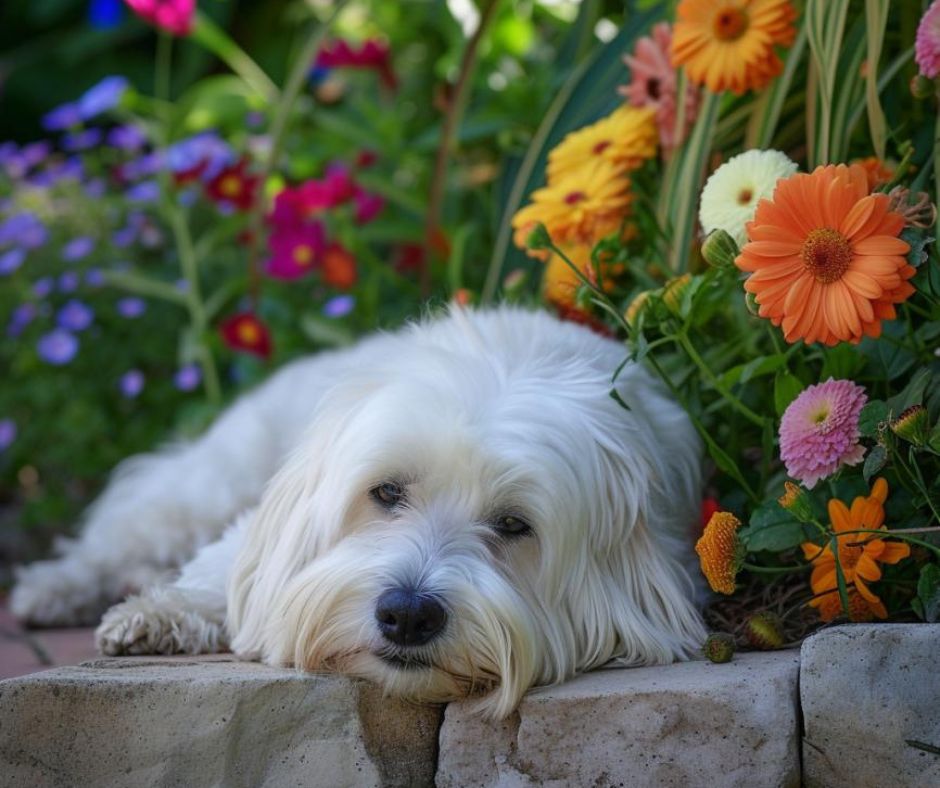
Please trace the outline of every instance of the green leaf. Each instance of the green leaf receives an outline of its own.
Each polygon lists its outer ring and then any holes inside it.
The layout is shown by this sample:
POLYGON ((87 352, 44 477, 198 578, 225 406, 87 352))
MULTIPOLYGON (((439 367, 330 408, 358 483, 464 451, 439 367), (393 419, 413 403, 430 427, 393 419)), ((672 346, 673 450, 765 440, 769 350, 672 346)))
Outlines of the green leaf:
POLYGON ((921 570, 917 586, 918 613, 925 621, 933 623, 940 621, 940 566, 931 563, 924 566, 921 570))
POLYGON ((926 392, 930 383, 933 374, 931 370, 925 367, 918 370, 913 376, 910 381, 900 393, 887 401, 887 405, 892 414, 898 415, 911 406, 922 404, 926 392))
POLYGON ((885 402, 878 400, 872 400, 865 405, 860 413, 859 420, 859 431, 863 436, 871 438, 876 438, 879 431, 879 425, 886 421, 888 418, 890 410, 885 402))
POLYGON ((871 450, 866 458, 863 468, 863 475, 866 481, 870 482, 872 477, 880 471, 885 465, 887 461, 887 453, 886 448, 880 445, 875 445, 871 450))
POLYGON ((940 451, 940 422, 934 426, 929 439, 929 443, 930 447, 936 451, 940 451))
POLYGON ((754 378, 762 376, 776 371, 786 363, 788 355, 783 353, 756 358, 745 364, 738 365, 726 371, 719 379, 723 387, 728 388, 736 384, 743 384, 754 378))
MULTIPOLYGON (((859 345, 859 349, 868 358, 870 367, 868 371, 870 377, 892 381, 902 376, 912 368, 917 362, 917 356, 904 346, 893 343, 884 339, 875 340, 866 336, 859 345)), ((898 340, 902 343, 906 342, 904 322, 895 322, 883 324, 883 331, 884 335, 898 340)))
POLYGON ((300 325, 304 333, 312 340, 321 345, 329 347, 340 347, 348 345, 354 341, 354 337, 351 331, 334 321, 322 318, 309 312, 301 318, 300 325))
POLYGON ((773 500, 763 504, 755 510, 751 517, 748 528, 741 531, 740 535, 749 552, 765 551, 778 552, 795 547, 806 540, 803 526, 787 511, 781 507, 777 501, 773 500))
POLYGON ((774 398, 777 415, 782 415, 791 402, 796 398, 803 389, 803 384, 798 378, 786 370, 782 370, 776 373, 774 384, 774 398))
POLYGON ((899 236, 910 245, 910 250, 907 256, 907 260, 910 265, 915 268, 919 268, 928 258, 928 247, 935 239, 924 230, 908 227, 899 236))
POLYGON ((851 344, 842 343, 832 348, 825 348, 823 352, 824 362, 819 376, 819 380, 826 380, 831 377, 838 380, 854 379, 864 366, 865 360, 851 344))

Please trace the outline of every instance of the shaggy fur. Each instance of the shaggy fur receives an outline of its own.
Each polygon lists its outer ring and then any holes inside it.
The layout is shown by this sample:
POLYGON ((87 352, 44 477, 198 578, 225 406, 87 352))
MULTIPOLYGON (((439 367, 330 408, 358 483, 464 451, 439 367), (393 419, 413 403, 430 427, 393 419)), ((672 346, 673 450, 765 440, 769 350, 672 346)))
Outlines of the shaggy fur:
POLYGON ((555 683, 614 660, 623 665, 661 664, 689 657, 704 637, 690 574, 692 529, 700 508, 700 445, 685 414, 640 367, 628 364, 612 387, 611 374, 623 358, 621 345, 544 314, 502 307, 491 311, 460 312, 364 341, 352 349, 295 362, 231 407, 201 440, 126 462, 90 513, 80 539, 61 545, 61 558, 22 569, 11 603, 16 616, 39 625, 89 622, 131 589, 147 589, 106 612, 96 637, 103 653, 197 653, 230 647, 240 655, 309 670, 333 670, 370 678, 395 694, 431 701, 475 696, 481 710, 496 717, 509 714, 530 686, 555 683), (376 622, 376 600, 388 588, 409 588, 438 599, 448 615, 441 635, 419 646, 390 643, 376 622), (406 497, 387 507, 371 491, 386 483, 398 484, 406 497), (498 531, 506 515, 528 523, 532 532, 515 536, 498 531), (155 581, 195 555, 171 585, 155 581), (629 411, 609 396, 614 385, 629 411))

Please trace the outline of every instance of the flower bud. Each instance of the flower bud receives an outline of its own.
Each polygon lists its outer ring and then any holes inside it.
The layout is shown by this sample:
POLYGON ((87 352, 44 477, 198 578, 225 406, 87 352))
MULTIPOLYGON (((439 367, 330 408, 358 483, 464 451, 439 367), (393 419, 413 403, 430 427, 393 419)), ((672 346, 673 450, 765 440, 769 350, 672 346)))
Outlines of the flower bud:
POLYGON ((710 661, 714 663, 725 663, 730 662, 735 652, 735 643, 734 639, 730 634, 724 633, 710 633, 707 638, 702 649, 704 656, 710 661))
POLYGON ((539 222, 532 228, 527 237, 526 242, 527 248, 531 250, 539 250, 551 248, 552 244, 551 238, 544 224, 539 222))
POLYGON ((691 282, 691 274, 686 273, 680 276, 670 279, 663 288, 662 295, 662 301, 670 312, 680 318, 683 297, 691 282))
POLYGON ((929 98, 937 92, 937 86, 935 81, 928 78, 921 74, 917 74, 910 82, 910 90, 914 98, 921 99, 929 98))
POLYGON ((625 321, 632 331, 636 329, 642 314, 649 305, 650 296, 652 291, 647 290, 641 292, 635 296, 627 308, 624 314, 625 321))
POLYGON ((888 424, 894 434, 917 447, 927 445, 930 429, 928 411, 921 405, 915 405, 906 409, 895 419, 888 424))
POLYGON ((739 252, 736 242, 725 230, 717 229, 708 235, 701 248, 701 253, 706 262, 715 267, 731 269, 735 268, 734 262, 739 252))
POLYGON ((784 643, 782 627, 782 622, 776 614, 769 611, 765 611, 750 616, 745 625, 745 635, 749 643, 756 648, 763 650, 772 650, 782 647, 784 643))
POLYGON ((759 316, 759 305, 756 300, 756 296, 752 293, 748 292, 745 295, 745 304, 748 311, 751 315, 759 316))
POLYGON ((510 272, 503 280, 503 290, 505 295, 510 298, 519 296, 522 292, 528 280, 528 274, 524 269, 518 268, 510 272))
POLYGON ((788 511, 801 523, 807 523, 813 520, 813 512, 810 500, 807 494, 800 486, 787 480, 784 485, 785 487, 785 492, 778 500, 779 505, 788 511))

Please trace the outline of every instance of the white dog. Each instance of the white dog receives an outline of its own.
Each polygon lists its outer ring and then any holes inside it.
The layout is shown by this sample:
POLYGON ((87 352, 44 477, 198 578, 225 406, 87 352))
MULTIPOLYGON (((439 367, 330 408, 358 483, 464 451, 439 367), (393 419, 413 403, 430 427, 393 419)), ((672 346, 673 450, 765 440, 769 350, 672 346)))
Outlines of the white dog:
POLYGON ((508 715, 529 687, 557 682, 614 660, 623 665, 659 664, 690 657, 705 637, 690 576, 692 530, 700 511, 700 444, 687 417, 640 366, 629 365, 610 383, 624 352, 619 344, 545 314, 504 308, 475 312, 453 311, 443 318, 365 340, 354 348, 293 363, 229 409, 201 440, 126 462, 92 510, 80 539, 64 546, 62 558, 23 569, 11 600, 14 614, 36 624, 70 624, 88 621, 130 590, 147 590, 108 610, 95 635, 104 654, 207 652, 230 647, 239 655, 311 670, 333 670, 376 680, 392 693, 424 700, 447 700, 475 694, 486 714, 508 715), (151 584, 188 559, 204 545, 171 586, 151 584), (610 395, 614 387, 629 411, 610 395))

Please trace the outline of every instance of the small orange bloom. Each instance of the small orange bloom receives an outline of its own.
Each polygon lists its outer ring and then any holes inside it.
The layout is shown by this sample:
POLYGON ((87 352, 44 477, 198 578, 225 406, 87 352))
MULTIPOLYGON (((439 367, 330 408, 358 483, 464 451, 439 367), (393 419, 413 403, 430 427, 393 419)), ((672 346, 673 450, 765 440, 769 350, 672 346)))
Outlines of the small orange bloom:
POLYGON ((741 562, 743 549, 737 535, 737 530, 742 523, 730 512, 718 511, 711 516, 702 536, 695 545, 695 551, 699 555, 701 569, 713 591, 724 594, 733 594, 736 586, 735 579, 741 562))
POLYGON ((357 278, 357 271, 355 259, 350 252, 337 242, 328 246, 323 253, 322 266, 323 281, 327 284, 342 289, 348 289, 355 285, 357 278))
POLYGON ((861 166, 865 171, 868 181, 869 191, 873 190, 879 186, 890 182, 893 178, 895 174, 895 169, 875 156, 853 160, 852 163, 861 166))
POLYGON ((887 194, 869 194, 866 174, 860 166, 830 165, 818 168, 811 174, 798 174, 778 181, 771 200, 761 200, 747 229, 748 241, 735 261, 739 269, 751 273, 744 288, 755 296, 760 315, 781 326, 787 341, 821 342, 830 346, 842 341, 858 343, 863 336, 880 336, 882 320, 896 318, 895 304, 905 301, 915 290, 908 280, 916 274, 905 258, 910 246, 898 237, 904 227, 904 217, 889 209, 887 194))
POLYGON ((788 0, 682 0, 677 9, 677 20, 673 30, 672 61, 674 66, 685 66, 690 82, 706 85, 714 94, 729 89, 737 94, 762 88, 782 71, 782 63, 774 49, 775 45, 790 46, 794 40, 796 11, 788 0))
MULTIPOLYGON (((911 555, 909 546, 901 542, 890 542, 873 533, 843 533, 859 530, 876 530, 891 535, 884 526, 884 505, 888 492, 888 485, 882 477, 875 482, 868 497, 859 496, 853 501, 851 509, 838 499, 829 500, 828 509, 832 527, 837 535, 838 556, 849 592, 850 616, 853 620, 864 620, 866 606, 872 615, 882 619, 888 616, 882 601, 868 587, 867 583, 879 580, 882 575, 879 563, 894 564, 911 555)), ((812 562, 811 588, 816 596, 809 604, 817 608, 823 621, 829 621, 841 612, 835 558, 829 543, 821 547, 813 543, 803 543, 802 548, 805 557, 812 562)))

